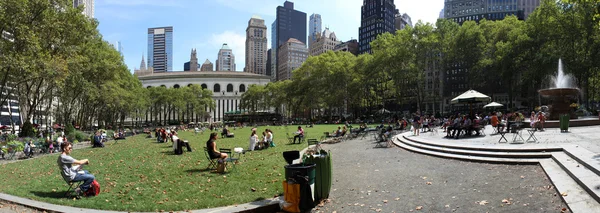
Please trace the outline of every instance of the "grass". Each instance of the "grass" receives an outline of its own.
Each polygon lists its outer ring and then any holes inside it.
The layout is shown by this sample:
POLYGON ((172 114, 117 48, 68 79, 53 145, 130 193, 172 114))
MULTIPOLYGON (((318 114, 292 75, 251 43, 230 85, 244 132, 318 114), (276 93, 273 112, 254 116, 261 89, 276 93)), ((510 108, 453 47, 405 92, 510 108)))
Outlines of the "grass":
MULTIPOLYGON (((58 155, 54 154, 0 166, 0 192, 31 199, 61 205, 93 209, 129 211, 177 211, 210 208, 245 203, 274 197, 283 193, 282 182, 285 178, 284 166, 286 163, 281 153, 290 150, 301 150, 307 147, 306 142, 301 144, 289 144, 285 134, 295 132, 296 126, 278 127, 258 127, 259 131, 269 128, 273 129, 276 147, 242 154, 240 163, 236 165, 236 171, 220 174, 205 170, 208 164, 203 151, 210 133, 195 136, 193 131, 179 133, 180 138, 189 141, 194 151, 190 153, 185 151, 183 155, 173 155, 171 143, 156 143, 154 139, 147 139, 143 134, 123 140, 114 145, 109 143, 105 148, 94 149, 90 148, 74 150, 72 156, 77 159, 89 159, 91 163, 84 168, 94 174, 101 187, 101 193, 96 197, 75 200, 62 197, 68 187, 61 177, 56 163, 58 155)), ((218 138, 217 148, 247 147, 251 128, 232 130, 236 138, 218 138)), ((336 127, 335 125, 319 125, 312 128, 304 128, 308 138, 318 138, 326 131, 332 132, 336 127)))

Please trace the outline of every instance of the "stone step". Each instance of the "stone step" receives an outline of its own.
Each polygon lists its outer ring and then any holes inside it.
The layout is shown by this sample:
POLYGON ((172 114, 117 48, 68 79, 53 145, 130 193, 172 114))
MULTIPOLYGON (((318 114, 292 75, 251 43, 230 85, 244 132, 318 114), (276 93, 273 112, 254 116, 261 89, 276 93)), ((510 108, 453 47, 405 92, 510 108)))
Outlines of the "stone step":
POLYGON ((415 152, 434 156, 455 159, 483 162, 508 163, 517 164, 536 164, 540 160, 544 158, 514 158, 494 157, 472 156, 460 154, 454 154, 436 151, 429 150, 411 146, 401 141, 405 138, 398 137, 397 139, 393 141, 394 144, 404 149, 415 152))
POLYGON ((511 152, 491 151, 469 150, 464 149, 460 148, 448 148, 435 145, 432 145, 417 143, 410 140, 399 140, 408 145, 419 148, 434 151, 448 153, 461 155, 474 156, 489 157, 512 158, 549 158, 553 155, 549 152, 511 152))
POLYGON ((556 146, 542 147, 538 147, 532 146, 528 144, 519 145, 515 145, 510 147, 497 147, 485 145, 466 145, 463 143, 461 144, 455 143, 461 140, 453 140, 454 143, 436 142, 432 142, 417 138, 413 137, 406 137, 406 135, 402 135, 403 138, 411 141, 417 143, 434 146, 459 149, 468 150, 486 151, 495 152, 551 152, 562 151, 564 148, 556 146))
POLYGON ((597 154, 577 145, 571 144, 564 144, 563 147, 565 153, 572 158, 576 160, 583 165, 584 165, 599 176, 600 176, 600 159, 598 155, 597 154))
POLYGON ((551 181, 556 188, 559 194, 568 206, 572 212, 576 213, 581 212, 587 213, 588 212, 600 212, 600 204, 589 194, 565 171, 554 160, 550 159, 540 159, 540 164, 551 181))
POLYGON ((573 179, 592 197, 598 202, 600 202, 600 186, 597 184, 600 184, 600 177, 594 172, 589 169, 584 165, 569 156, 563 152, 552 153, 552 157, 557 164, 573 179))

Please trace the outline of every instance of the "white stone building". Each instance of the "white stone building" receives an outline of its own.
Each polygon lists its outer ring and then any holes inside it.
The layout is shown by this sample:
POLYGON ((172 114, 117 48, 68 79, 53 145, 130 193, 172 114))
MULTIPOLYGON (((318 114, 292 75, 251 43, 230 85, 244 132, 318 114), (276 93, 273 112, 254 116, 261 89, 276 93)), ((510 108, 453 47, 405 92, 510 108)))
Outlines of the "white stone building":
POLYGON ((212 122, 223 121, 225 112, 241 110, 239 106, 241 101, 241 95, 246 92, 250 85, 265 85, 271 81, 269 76, 236 71, 193 72, 172 72, 154 73, 150 71, 136 70, 137 77, 142 83, 143 87, 157 87, 178 88, 196 84, 213 91, 213 98, 216 106, 214 110, 207 110, 211 118, 203 120, 206 122, 212 122))

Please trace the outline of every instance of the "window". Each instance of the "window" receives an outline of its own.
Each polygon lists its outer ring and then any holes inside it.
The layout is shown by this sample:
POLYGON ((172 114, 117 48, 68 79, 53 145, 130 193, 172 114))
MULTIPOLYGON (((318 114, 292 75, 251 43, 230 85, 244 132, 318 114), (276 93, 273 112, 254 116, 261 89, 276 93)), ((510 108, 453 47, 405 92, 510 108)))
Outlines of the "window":
POLYGON ((205 84, 203 84, 201 85, 202 89, 207 89, 207 85, 205 84))
POLYGON ((239 92, 245 92, 246 88, 244 84, 241 84, 239 87, 239 92))
POLYGON ((213 91, 216 92, 220 92, 221 90, 220 85, 219 84, 215 84, 213 88, 213 91))
POLYGON ((147 86, 147 88, 152 88, 152 86, 147 86))
POLYGON ((227 87, 227 92, 233 92, 233 85, 232 84, 228 84, 227 87))
POLYGON ((177 89, 180 88, 180 85, 176 84, 172 87, 177 89))

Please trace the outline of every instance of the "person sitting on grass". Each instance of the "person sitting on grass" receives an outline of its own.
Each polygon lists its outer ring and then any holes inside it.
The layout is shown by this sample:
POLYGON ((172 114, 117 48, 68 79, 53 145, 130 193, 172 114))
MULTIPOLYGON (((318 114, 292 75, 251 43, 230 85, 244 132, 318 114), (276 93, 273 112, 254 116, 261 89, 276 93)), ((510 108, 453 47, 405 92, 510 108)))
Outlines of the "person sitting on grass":
POLYGON ((84 183, 80 185, 80 187, 75 190, 77 196, 80 196, 90 188, 92 182, 94 181, 95 177, 86 170, 82 170, 82 165, 86 165, 89 164, 89 159, 77 160, 70 156, 72 150, 72 146, 70 142, 65 142, 61 144, 61 148, 62 152, 57 161, 58 166, 61 170, 61 174, 64 180, 69 182, 84 181, 84 183))
POLYGON ((258 136, 255 129, 253 129, 251 135, 249 139, 249 146, 248 150, 251 151, 255 150, 256 148, 260 149, 261 147, 259 142, 258 141, 258 136))
POLYGON ((218 151, 217 150, 216 142, 218 135, 218 133, 214 132, 210 134, 210 138, 209 139, 206 143, 207 151, 211 159, 213 159, 220 158, 218 159, 222 162, 229 156, 225 153, 222 153, 218 151))

